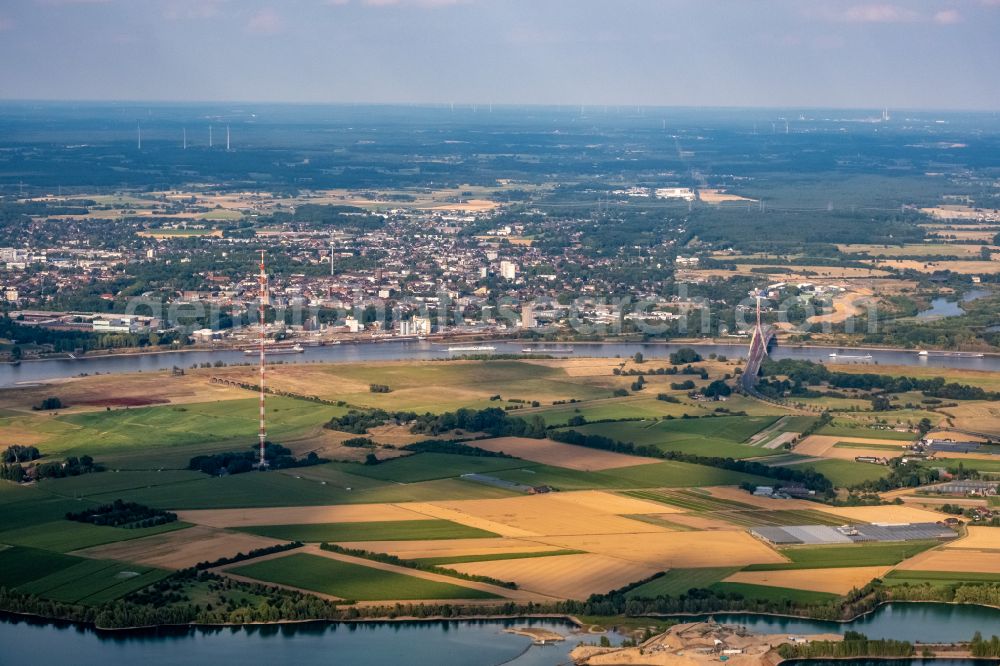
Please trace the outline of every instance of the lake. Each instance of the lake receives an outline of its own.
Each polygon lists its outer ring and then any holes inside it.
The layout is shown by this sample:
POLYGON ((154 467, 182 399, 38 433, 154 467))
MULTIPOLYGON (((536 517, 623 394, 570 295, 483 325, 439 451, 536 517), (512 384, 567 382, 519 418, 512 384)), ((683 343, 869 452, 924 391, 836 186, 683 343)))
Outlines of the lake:
MULTIPOLYGON (((222 666, 261 663, 324 663, 357 666, 396 664, 447 666, 553 666, 569 663, 568 653, 580 641, 597 643, 597 635, 574 633, 575 627, 566 620, 544 619, 346 624, 318 622, 302 624, 215 628, 189 628, 119 632, 100 632, 76 625, 29 620, 0 615, 1 663, 42 664, 72 663, 82 666, 105 666, 110 663, 141 664, 145 666, 209 663, 222 666), (546 628, 570 637, 567 641, 553 646, 531 646, 529 638, 503 633, 505 628, 527 625, 546 628)), ((715 620, 744 625, 759 632, 800 634, 857 630, 876 638, 934 641, 967 641, 977 629, 986 635, 1000 632, 1000 610, 985 607, 906 603, 887 605, 851 623, 837 623, 745 614, 715 614, 715 620)), ((950 664, 966 666, 972 661, 934 661, 935 666, 950 664)), ((624 636, 609 634, 612 643, 618 645, 624 636)))
MULTIPOLYGON (((24 362, 18 365, 0 364, 0 388, 85 374, 154 372, 219 361, 228 364, 244 364, 257 362, 238 350, 171 352, 148 354, 126 354, 24 362)), ((921 357, 915 351, 897 350, 858 351, 849 348, 780 346, 772 348, 770 356, 775 359, 787 358, 819 362, 844 363, 858 362, 857 356, 870 354, 872 358, 863 360, 867 364, 925 366, 1000 371, 1000 357, 941 356, 921 357), (831 358, 830 353, 840 354, 839 358, 831 358)), ((285 355, 274 358, 283 363, 387 361, 392 360, 427 360, 448 358, 455 355, 448 351, 448 345, 415 340, 398 340, 381 342, 307 347, 303 354, 285 355)), ((597 343, 575 343, 573 356, 609 357, 629 357, 640 351, 647 359, 666 358, 670 353, 691 344, 597 343)), ((701 355, 720 354, 732 358, 745 357, 748 342, 735 342, 731 344, 709 344, 695 346, 701 355)), ((545 344, 516 342, 490 342, 497 354, 519 354, 526 345, 544 352, 545 344)))

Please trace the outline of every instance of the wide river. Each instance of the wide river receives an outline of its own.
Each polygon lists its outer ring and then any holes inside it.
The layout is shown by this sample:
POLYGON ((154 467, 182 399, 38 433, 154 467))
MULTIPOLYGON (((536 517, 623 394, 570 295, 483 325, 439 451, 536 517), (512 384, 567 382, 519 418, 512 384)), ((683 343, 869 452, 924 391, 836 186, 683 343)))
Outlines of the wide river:
MULTIPOLYGON (((237 350, 206 350, 144 354, 126 354, 24 362, 18 365, 0 364, 0 388, 41 381, 75 376, 80 374, 150 372, 219 361, 229 364, 256 362, 256 358, 237 350)), ((976 357, 969 355, 932 354, 920 357, 916 351, 894 350, 864 350, 826 347, 776 346, 771 350, 771 357, 777 359, 790 358, 835 364, 902 365, 1000 371, 1000 356, 976 357)), ((449 345, 415 340, 391 341, 307 347, 303 353, 273 356, 272 360, 285 363, 338 362, 447 358, 457 354, 448 350, 449 345)), ((572 346, 574 356, 625 357, 640 352, 647 358, 662 358, 682 347, 691 345, 678 344, 608 343, 577 343, 572 346)), ((496 354, 519 354, 526 346, 545 353, 546 347, 561 349, 567 345, 509 342, 472 343, 494 346, 496 354)), ((747 343, 735 342, 731 344, 696 345, 697 350, 704 356, 713 353, 735 358, 746 356, 747 343)), ((557 352, 557 356, 571 355, 557 352)))
MULTIPOLYGON (((393 664, 447 666, 555 666, 569 663, 568 653, 578 642, 597 642, 598 636, 577 633, 571 623, 554 619, 343 624, 337 623, 314 623, 294 625, 124 632, 100 632, 85 627, 0 616, 0 664, 70 664, 80 665, 135 664, 153 666, 182 664, 245 665, 250 664, 324 663, 361 666, 393 664), (529 638, 505 633, 503 629, 526 625, 544 627, 567 636, 567 640, 554 646, 531 646, 529 638)), ((759 633, 840 633, 851 628, 873 637, 932 642, 969 640, 976 630, 987 636, 1000 632, 1000 610, 982 607, 911 603, 887 605, 849 624, 741 614, 715 614, 717 620, 746 626, 759 633)), ((612 644, 618 644, 623 636, 611 634, 612 644)), ((952 664, 973 664, 969 661, 952 660, 952 664)))

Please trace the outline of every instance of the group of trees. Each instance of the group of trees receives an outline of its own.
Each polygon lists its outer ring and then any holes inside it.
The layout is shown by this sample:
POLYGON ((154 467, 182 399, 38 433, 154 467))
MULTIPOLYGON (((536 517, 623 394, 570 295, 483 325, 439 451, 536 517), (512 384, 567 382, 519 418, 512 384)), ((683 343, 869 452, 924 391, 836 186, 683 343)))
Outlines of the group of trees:
POLYGON ((510 458, 514 457, 505 453, 493 451, 474 446, 467 443, 450 440, 435 440, 431 439, 412 443, 401 448, 416 453, 440 453, 480 457, 510 458))
POLYGON ((502 436, 511 436, 541 438, 546 436, 546 425, 544 420, 538 413, 527 419, 511 416, 503 409, 491 407, 480 410, 463 408, 452 412, 446 412, 438 415, 426 414, 415 418, 410 431, 415 434, 436 435, 454 430, 460 430, 468 432, 483 432, 495 437, 502 436))
POLYGON ((35 405, 31 408, 37 411, 48 411, 62 409, 66 406, 59 397, 51 396, 43 399, 38 405, 35 405))
POLYGON ((956 400, 1000 400, 1000 393, 987 391, 979 387, 947 382, 943 377, 924 378, 884 375, 872 373, 858 374, 835 372, 823 365, 807 361, 788 359, 774 361, 766 360, 761 368, 762 375, 771 377, 786 376, 795 385, 817 386, 823 384, 838 388, 866 390, 867 391, 878 390, 888 393, 902 393, 919 390, 929 397, 956 400))
POLYGON ((33 446, 11 445, 6 448, 2 454, 2 462, 6 464, 30 462, 36 460, 42 456, 38 448, 33 446))
POLYGON ((700 354, 695 350, 687 346, 669 354, 669 360, 672 365, 681 365, 699 362, 703 360, 700 354))
POLYGON ((970 649, 971 655, 975 658, 1000 658, 1000 636, 993 635, 991 639, 984 639, 980 632, 976 632, 970 644, 970 649))
POLYGON ((367 433, 368 429, 392 422, 398 425, 414 420, 418 415, 414 412, 395 412, 391 413, 381 409, 355 409, 351 408, 345 415, 333 418, 323 426, 332 429, 361 435, 367 433))
POLYGON ((61 462, 45 462, 37 464, 30 471, 36 480, 51 478, 61 478, 103 471, 103 466, 96 464, 91 456, 85 455, 79 457, 69 456, 61 462))
POLYGON ((835 658, 870 657, 912 657, 915 653, 914 647, 910 642, 890 639, 871 640, 866 635, 849 630, 844 633, 843 641, 813 641, 791 644, 785 643, 779 646, 778 651, 780 656, 785 659, 812 659, 828 657, 835 658))
POLYGON ((65 516, 67 520, 104 526, 119 527, 127 529, 152 527, 176 521, 178 516, 174 513, 153 508, 134 502, 126 502, 117 498, 113 503, 102 505, 79 512, 68 512, 65 516))
MULTIPOLYGON (((259 450, 257 446, 251 446, 248 451, 226 452, 222 453, 196 456, 190 459, 188 469, 199 471, 215 476, 237 474, 252 471, 259 460, 259 450)), ((296 459, 288 448, 271 442, 265 442, 265 459, 271 469, 283 469, 308 466, 321 464, 329 461, 312 452, 302 459, 296 459)))

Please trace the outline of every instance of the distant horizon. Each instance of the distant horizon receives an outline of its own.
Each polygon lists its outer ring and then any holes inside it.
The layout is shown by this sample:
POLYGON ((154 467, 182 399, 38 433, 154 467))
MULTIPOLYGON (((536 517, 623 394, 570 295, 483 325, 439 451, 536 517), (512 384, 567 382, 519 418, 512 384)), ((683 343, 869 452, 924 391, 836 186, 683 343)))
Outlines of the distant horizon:
POLYGON ((584 109, 588 111, 600 109, 599 113, 604 116, 605 108, 618 110, 635 109, 715 110, 787 110, 810 111, 880 111, 887 109, 891 116, 894 112, 1000 114, 1000 107, 936 107, 869 105, 755 105, 751 104, 735 105, 705 104, 640 104, 624 102, 595 103, 591 104, 545 102, 433 101, 307 101, 235 99, 188 99, 72 98, 20 98, 0 96, 0 104, 53 104, 130 105, 197 106, 242 105, 324 107, 411 107, 431 109, 448 109, 453 103, 456 112, 477 107, 477 112, 488 113, 488 107, 507 109, 528 108, 551 109, 584 109))
POLYGON ((262 103, 424 104, 466 100, 522 105, 639 105, 644 107, 743 108, 864 108, 1000 110, 1000 88, 995 73, 1000 61, 1000 0, 618 0, 284 0, 144 0, 8 0, 0 6, 0 61, 17 65, 0 69, 0 90, 5 98, 38 100, 258 100, 262 103))

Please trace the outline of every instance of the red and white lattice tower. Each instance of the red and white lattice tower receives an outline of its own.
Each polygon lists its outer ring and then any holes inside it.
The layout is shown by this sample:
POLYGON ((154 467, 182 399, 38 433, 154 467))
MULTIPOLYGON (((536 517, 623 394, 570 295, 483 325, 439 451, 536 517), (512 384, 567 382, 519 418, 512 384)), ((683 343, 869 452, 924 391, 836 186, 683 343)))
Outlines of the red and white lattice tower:
POLYGON ((268 464, 265 455, 266 431, 265 412, 265 308, 268 302, 268 286, 265 268, 265 253, 262 248, 261 253, 259 280, 259 322, 260 328, 259 351, 259 436, 260 456, 258 466, 261 470, 266 469, 268 464))

